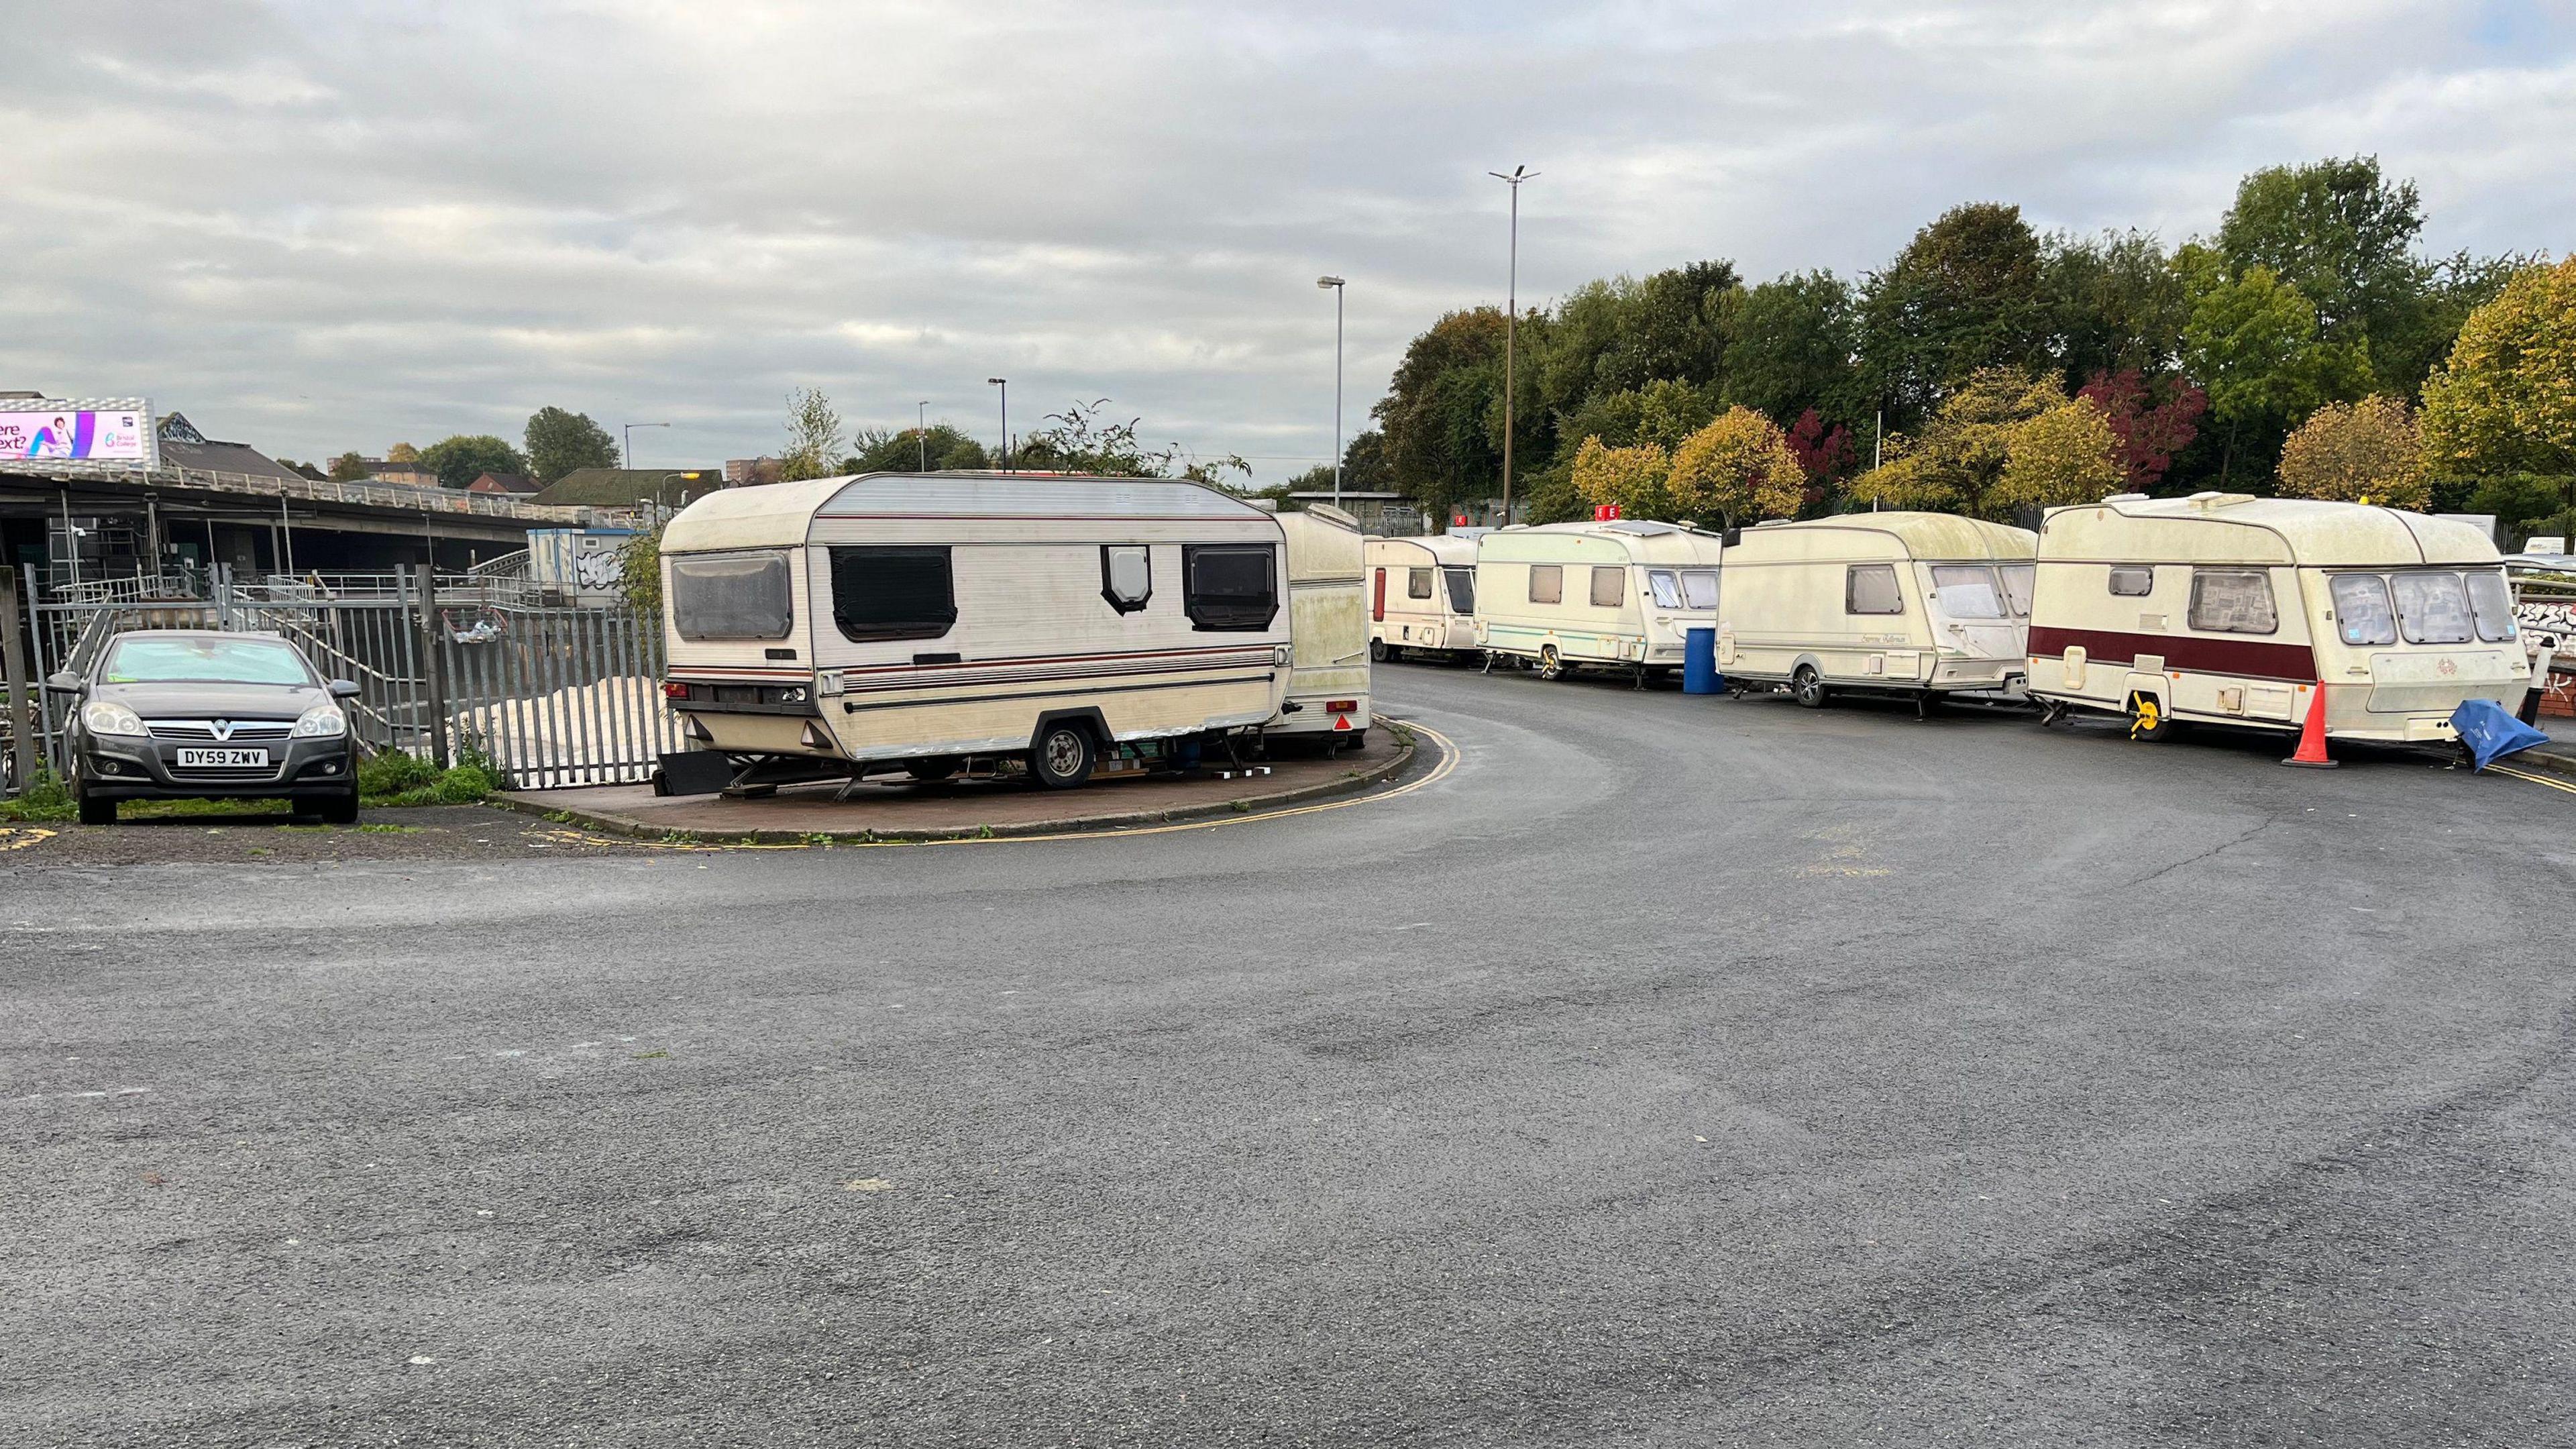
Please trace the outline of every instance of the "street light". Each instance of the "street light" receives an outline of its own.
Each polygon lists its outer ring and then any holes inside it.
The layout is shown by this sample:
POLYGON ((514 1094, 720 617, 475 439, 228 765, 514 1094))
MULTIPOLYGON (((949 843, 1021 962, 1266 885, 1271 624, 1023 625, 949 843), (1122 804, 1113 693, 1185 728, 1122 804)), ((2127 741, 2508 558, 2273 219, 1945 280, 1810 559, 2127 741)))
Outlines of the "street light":
POLYGON ((624 446, 624 467, 631 471, 632 461, 631 432, 637 428, 668 428, 672 425, 667 422, 646 422, 623 424, 624 446))
MULTIPOLYGON (((682 472, 670 472, 663 475, 662 479, 657 482, 654 494, 656 512, 655 523, 661 522, 659 514, 668 510, 668 506, 663 499, 663 491, 674 478, 690 482, 698 481, 704 476, 702 469, 682 472)), ((683 491, 685 502, 685 487, 683 491)))
POLYGON ((1333 290, 1336 300, 1336 341, 1334 431, 1334 465, 1333 504, 1338 509, 1342 503, 1343 451, 1342 437, 1343 321, 1345 278, 1334 274, 1317 278, 1318 288, 1333 290))
POLYGON ((1010 436, 1007 426, 1007 379, 998 377, 988 378, 988 384, 1000 388, 1000 406, 1002 447, 1001 472, 1010 473, 1010 436))
POLYGON ((928 467, 926 437, 926 400, 922 400, 918 405, 916 436, 919 447, 919 470, 925 474, 929 471, 928 467))
POLYGON ((1516 165, 1513 173, 1488 172, 1490 176, 1503 181, 1510 187, 1510 245, 1507 290, 1507 321, 1505 419, 1501 526, 1511 524, 1511 493, 1513 477, 1514 389, 1514 349, 1516 326, 1517 210, 1518 194, 1521 183, 1540 174, 1528 170, 1525 165, 1516 165))

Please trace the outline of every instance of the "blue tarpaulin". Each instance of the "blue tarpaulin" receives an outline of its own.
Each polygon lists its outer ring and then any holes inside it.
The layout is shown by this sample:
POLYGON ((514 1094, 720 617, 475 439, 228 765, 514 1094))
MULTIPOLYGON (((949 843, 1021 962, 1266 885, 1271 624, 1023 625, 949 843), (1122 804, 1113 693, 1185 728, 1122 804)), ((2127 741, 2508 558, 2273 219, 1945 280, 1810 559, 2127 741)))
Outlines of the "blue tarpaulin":
POLYGON ((2482 770, 2497 758, 2547 742, 2549 737, 2520 721, 2495 701, 2473 698, 2462 703, 2451 717, 2459 738, 2473 753, 2476 768, 2482 770))

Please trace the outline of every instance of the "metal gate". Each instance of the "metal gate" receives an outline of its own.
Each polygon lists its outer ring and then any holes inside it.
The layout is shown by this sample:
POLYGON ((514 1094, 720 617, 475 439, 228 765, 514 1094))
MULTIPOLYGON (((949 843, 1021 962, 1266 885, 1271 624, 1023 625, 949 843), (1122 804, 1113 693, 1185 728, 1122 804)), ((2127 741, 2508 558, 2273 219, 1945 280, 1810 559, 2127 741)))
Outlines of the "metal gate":
MULTIPOLYGON (((404 751, 445 765, 479 759, 512 790, 634 782, 649 778, 660 754, 684 748, 680 725, 659 691, 664 652, 659 619, 624 606, 580 607, 540 602, 515 581, 410 573, 236 582, 220 569, 208 580, 204 599, 65 598, 28 569, 25 576, 31 685, 60 670, 84 671, 116 633, 143 628, 206 628, 277 633, 297 645, 325 676, 355 681, 360 693, 348 705, 353 732, 369 752, 404 751)), ((63 698, 42 694, 29 722, 46 761, 59 775, 70 772, 63 698)))

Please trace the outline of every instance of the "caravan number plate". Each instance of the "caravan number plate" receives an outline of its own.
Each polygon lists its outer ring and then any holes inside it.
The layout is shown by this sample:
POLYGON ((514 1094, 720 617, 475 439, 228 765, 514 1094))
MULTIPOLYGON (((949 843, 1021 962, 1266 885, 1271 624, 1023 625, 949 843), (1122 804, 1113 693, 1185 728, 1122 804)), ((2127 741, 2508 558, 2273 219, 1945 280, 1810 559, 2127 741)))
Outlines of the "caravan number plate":
POLYGON ((265 768, 271 763, 268 751, 254 748, 184 748, 177 751, 177 763, 180 768, 265 768))

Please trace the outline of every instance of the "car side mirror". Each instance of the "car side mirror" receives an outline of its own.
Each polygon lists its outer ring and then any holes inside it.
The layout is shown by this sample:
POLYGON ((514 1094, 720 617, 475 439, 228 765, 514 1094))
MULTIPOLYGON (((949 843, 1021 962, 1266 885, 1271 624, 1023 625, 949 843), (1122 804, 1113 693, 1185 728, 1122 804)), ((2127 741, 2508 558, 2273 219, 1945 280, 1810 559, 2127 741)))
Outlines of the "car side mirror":
POLYGON ((346 679, 333 679, 327 686, 329 694, 336 699, 355 699, 362 693, 360 684, 346 679))
POLYGON ((50 692, 66 694, 78 694, 83 687, 81 679, 76 673, 69 671, 59 671, 47 677, 44 681, 44 689, 50 692))

